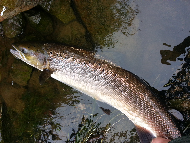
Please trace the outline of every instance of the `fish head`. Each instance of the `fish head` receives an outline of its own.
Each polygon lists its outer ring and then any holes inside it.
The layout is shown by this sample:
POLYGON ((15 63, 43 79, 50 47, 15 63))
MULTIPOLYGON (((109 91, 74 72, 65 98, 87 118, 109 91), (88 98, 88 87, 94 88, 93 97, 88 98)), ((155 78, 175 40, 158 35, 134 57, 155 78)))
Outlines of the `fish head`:
POLYGON ((42 51, 43 44, 41 45, 37 44, 39 45, 33 44, 24 43, 20 44, 13 44, 14 49, 10 49, 10 51, 16 58, 20 59, 26 63, 42 71, 43 71, 43 69, 47 68, 47 58, 48 58, 47 54, 44 53, 46 53, 43 49, 42 51))

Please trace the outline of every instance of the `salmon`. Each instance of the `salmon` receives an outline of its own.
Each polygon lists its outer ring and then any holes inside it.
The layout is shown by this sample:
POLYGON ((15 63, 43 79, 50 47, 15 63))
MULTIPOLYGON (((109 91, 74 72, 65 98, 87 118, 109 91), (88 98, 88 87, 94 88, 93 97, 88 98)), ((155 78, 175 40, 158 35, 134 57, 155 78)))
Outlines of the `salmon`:
POLYGON ((59 44, 51 43, 24 43, 20 44, 13 44, 14 49, 9 50, 16 58, 20 59, 26 63, 42 71, 49 70, 51 74, 51 77, 74 88, 83 93, 95 99, 106 103, 121 111, 123 113, 135 124, 139 137, 142 143, 150 143, 152 139, 156 137, 160 137, 172 140, 181 136, 180 132, 172 120, 172 118, 165 108, 161 103, 156 97, 156 95, 152 92, 150 87, 145 81, 129 71, 126 70, 107 61, 102 59, 96 58, 94 53, 72 47, 59 44))

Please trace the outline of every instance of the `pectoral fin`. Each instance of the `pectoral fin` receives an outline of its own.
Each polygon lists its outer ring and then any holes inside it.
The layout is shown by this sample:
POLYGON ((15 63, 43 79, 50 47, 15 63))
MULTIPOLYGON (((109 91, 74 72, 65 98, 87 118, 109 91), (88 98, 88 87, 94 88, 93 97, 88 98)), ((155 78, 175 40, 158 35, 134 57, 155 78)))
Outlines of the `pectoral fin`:
POLYGON ((54 71, 52 71, 48 69, 44 69, 41 73, 39 77, 39 82, 41 85, 45 83, 46 80, 50 77, 53 72, 54 71))
POLYGON ((104 107, 98 107, 101 109, 102 109, 102 110, 105 114, 110 115, 111 111, 108 109, 103 108, 104 107))
POLYGON ((154 137, 155 139, 155 137, 151 132, 144 128, 137 125, 135 125, 136 127, 137 133, 141 142, 142 143, 150 143, 151 142, 154 137))
POLYGON ((99 107, 105 114, 110 115, 112 113, 110 109, 111 108, 113 107, 109 107, 111 106, 107 104, 107 103, 96 100, 96 102, 99 107))

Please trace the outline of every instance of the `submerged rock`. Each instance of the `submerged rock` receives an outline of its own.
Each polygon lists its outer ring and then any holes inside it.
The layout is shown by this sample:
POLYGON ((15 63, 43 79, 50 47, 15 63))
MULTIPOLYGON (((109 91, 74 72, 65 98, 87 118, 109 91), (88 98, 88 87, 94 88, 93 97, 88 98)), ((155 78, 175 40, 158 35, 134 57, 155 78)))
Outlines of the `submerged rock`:
POLYGON ((21 99, 22 95, 25 91, 25 89, 21 87, 17 87, 17 88, 7 84, 3 84, 3 86, 1 83, 1 87, 0 89, 2 97, 4 100, 7 106, 12 108, 12 109, 18 113, 21 113, 24 109, 25 105, 23 101, 21 99))
POLYGON ((70 0, 48 0, 48 1, 41 3, 40 6, 41 6, 51 14, 55 16, 64 23, 65 23, 65 24, 70 22, 71 21, 76 19, 76 18, 71 7, 70 6, 70 0))
POLYGON ((61 23, 58 23, 56 26, 56 30, 55 30, 52 38, 57 41, 63 43, 67 43, 69 45, 77 45, 79 47, 89 47, 85 44, 87 43, 85 39, 85 30, 81 24, 76 21, 72 21, 74 22, 69 23, 71 24, 65 25, 61 23))
POLYGON ((53 31, 53 23, 51 18, 50 15, 41 9, 40 10, 37 6, 36 8, 30 10, 24 13, 25 16, 29 22, 32 27, 43 35, 48 35, 52 33, 53 31))
POLYGON ((11 73, 10 73, 12 80, 13 78, 13 83, 15 82, 20 85, 22 86, 26 86, 28 81, 30 78, 31 73, 32 71, 32 67, 22 63, 20 62, 22 61, 16 60, 15 61, 12 65, 11 73))
POLYGON ((23 20, 21 15, 20 14, 12 18, 4 20, 2 23, 3 27, 4 34, 9 38, 13 38, 19 34, 22 33, 23 28, 22 28, 24 24, 23 20))

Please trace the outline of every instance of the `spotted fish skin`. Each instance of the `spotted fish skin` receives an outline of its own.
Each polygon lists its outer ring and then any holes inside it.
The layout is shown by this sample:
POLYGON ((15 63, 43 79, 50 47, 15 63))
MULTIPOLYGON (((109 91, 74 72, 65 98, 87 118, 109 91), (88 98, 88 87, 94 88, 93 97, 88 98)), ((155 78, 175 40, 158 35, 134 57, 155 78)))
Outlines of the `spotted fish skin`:
POLYGON ((72 47, 52 43, 40 44, 30 44, 22 44, 14 45, 15 50, 11 49, 11 53, 16 57, 31 65, 40 70, 48 69, 52 71, 51 77, 72 87, 100 101, 105 102, 119 110, 127 116, 136 126, 146 130, 151 133, 152 137, 162 137, 168 139, 174 139, 180 137, 181 135, 178 129, 171 119, 171 117, 161 104, 156 98, 154 94, 149 87, 144 81, 134 74, 120 67, 116 66, 109 62, 101 59, 95 58, 94 54, 80 49, 76 49, 72 47), (31 58, 34 61, 30 62, 31 58))

